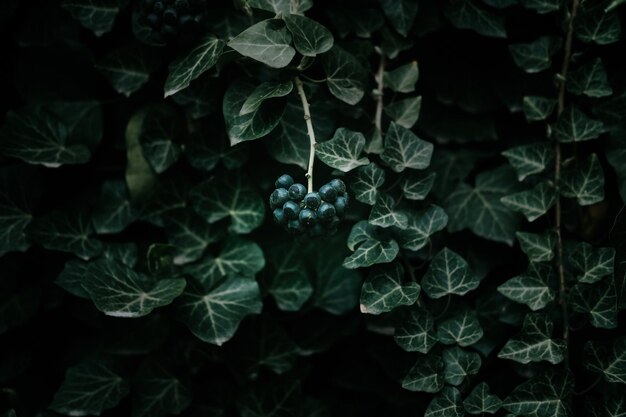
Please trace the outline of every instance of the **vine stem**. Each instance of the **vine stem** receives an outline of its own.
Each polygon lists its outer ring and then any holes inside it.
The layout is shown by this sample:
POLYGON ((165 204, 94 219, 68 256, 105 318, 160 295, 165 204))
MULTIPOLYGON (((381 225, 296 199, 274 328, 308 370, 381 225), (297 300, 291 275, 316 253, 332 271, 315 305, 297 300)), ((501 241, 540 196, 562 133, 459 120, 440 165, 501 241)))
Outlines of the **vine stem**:
MULTIPOLYGON (((566 298, 567 289, 563 261, 563 243, 561 231, 562 225, 562 213, 560 196, 557 196, 555 207, 555 225, 557 241, 557 250, 556 263, 559 279, 559 304, 561 305, 563 317, 563 338, 567 344, 569 341, 569 333, 568 312, 566 298)), ((579 6, 579 0, 572 0, 572 5, 568 20, 568 24, 563 61, 560 74, 560 80, 557 112, 557 116, 561 115, 565 108, 565 104, 566 80, 571 58, 574 27, 574 22, 579 6)), ((558 192, 561 174, 561 167, 562 155, 560 143, 555 140, 555 163, 554 180, 558 192)))
POLYGON ((310 142, 310 152, 307 171, 305 175, 307 179, 308 193, 313 192, 313 173, 315 156, 316 142, 312 121, 309 104, 304 91, 303 84, 299 77, 295 77, 294 82, 303 107, 304 117, 310 142))
POLYGON ((383 107, 384 73, 386 63, 384 54, 382 51, 378 51, 380 55, 379 67, 375 78, 377 83, 376 96, 376 110, 374 122, 377 129, 380 133, 382 130, 382 119, 383 107))

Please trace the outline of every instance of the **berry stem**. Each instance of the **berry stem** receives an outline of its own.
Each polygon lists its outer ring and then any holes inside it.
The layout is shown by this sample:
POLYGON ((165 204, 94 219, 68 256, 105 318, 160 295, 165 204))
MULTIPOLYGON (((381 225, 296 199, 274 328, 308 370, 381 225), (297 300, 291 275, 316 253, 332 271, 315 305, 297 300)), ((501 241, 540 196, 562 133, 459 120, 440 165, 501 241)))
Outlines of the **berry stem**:
POLYGON ((313 192, 313 172, 315 156, 316 141, 310 111, 309 104, 304 91, 303 84, 299 77, 295 77, 294 80, 295 85, 302 104, 304 115, 304 119, 306 123, 308 136, 310 141, 310 152, 308 165, 308 169, 305 175, 308 182, 308 193, 313 192))

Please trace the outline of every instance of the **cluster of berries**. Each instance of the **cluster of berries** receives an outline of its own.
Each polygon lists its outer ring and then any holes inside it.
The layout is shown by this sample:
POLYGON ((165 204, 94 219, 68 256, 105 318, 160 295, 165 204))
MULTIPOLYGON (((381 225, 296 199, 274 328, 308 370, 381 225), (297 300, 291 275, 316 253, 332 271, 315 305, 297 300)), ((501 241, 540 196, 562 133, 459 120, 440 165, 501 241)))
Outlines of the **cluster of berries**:
POLYGON ((202 30, 202 23, 206 9, 206 0, 143 0, 140 8, 139 15, 142 23, 146 26, 152 29, 151 38, 155 42, 160 43, 169 42, 175 39, 180 38, 190 40, 196 37, 202 30))
POLYGON ((275 183, 275 188, 270 197, 270 206, 273 211, 273 216, 275 221, 286 228, 291 233, 305 235, 313 237, 334 233, 344 216, 349 200, 344 182, 339 179, 334 179, 320 188, 318 192, 307 193, 306 187, 302 184, 296 184, 290 175, 281 175, 275 183))

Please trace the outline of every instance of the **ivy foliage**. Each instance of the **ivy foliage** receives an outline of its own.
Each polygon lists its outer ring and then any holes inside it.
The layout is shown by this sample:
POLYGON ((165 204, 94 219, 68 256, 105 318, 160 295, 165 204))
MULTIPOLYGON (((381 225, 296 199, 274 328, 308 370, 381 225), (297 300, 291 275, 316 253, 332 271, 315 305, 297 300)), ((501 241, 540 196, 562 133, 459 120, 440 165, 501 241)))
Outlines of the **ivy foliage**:
POLYGON ((5 0, 0 4, 1 85, 0 164, 0 416, 129 415, 133 417, 196 416, 401 416, 456 417, 478 415, 549 417, 626 415, 626 322, 626 66, 624 61, 626 9, 624 0, 379 0, 327 2, 319 0, 59 0, 28 2, 5 0), (317 187, 336 176, 345 182, 350 203, 335 236, 295 239, 272 222, 268 201, 276 178, 286 173, 303 184, 314 160, 313 184, 317 187), (154 36, 162 8, 184 14, 185 7, 199 7, 193 38, 154 36))

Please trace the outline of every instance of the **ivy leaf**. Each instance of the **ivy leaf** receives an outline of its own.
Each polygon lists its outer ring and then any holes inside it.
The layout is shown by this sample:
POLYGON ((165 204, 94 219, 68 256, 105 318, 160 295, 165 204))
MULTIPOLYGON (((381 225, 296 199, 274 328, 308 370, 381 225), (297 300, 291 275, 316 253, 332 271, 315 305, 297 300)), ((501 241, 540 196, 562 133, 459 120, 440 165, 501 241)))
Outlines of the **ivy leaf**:
POLYGON ((596 58, 572 72, 568 75, 566 87, 569 92, 578 95, 585 95, 589 97, 604 97, 612 95, 613 91, 608 81, 604 66, 600 58, 596 58))
POLYGON ((272 270, 268 291, 275 300, 278 308, 284 311, 298 311, 313 293, 313 289, 307 269, 302 267, 304 261, 302 251, 295 245, 289 245, 286 247, 279 247, 271 251, 269 255, 270 263, 272 270))
POLYGON ((33 212, 41 194, 38 175, 36 171, 30 167, 24 166, 4 167, 0 169, 0 256, 12 251, 18 251, 22 252, 28 249, 30 242, 25 231, 33 218, 33 212), (15 178, 21 179, 17 182, 15 178))
POLYGON ((402 179, 400 184, 405 198, 409 200, 424 200, 432 188, 436 177, 436 173, 431 173, 427 175, 410 171, 405 174, 402 179))
POLYGON ((387 263, 392 261, 397 255, 399 251, 398 243, 395 240, 387 238, 379 238, 375 233, 374 226, 370 225, 367 221, 359 221, 352 228, 348 241, 348 245, 349 249, 355 252, 344 260, 343 265, 345 268, 352 269, 370 266, 379 263, 387 263))
POLYGON ((546 232, 542 234, 538 234, 521 232, 517 232, 516 236, 523 252, 528 256, 530 262, 546 262, 551 261, 554 257, 554 246, 556 242, 556 237, 554 233, 546 232))
POLYGON ((418 7, 417 3, 409 0, 402 0, 398 1, 394 0, 378 0, 385 15, 397 32, 406 37, 413 24, 417 13, 418 7))
POLYGON ((351 105, 355 105, 363 98, 365 90, 366 76, 365 70, 354 56, 347 52, 343 49, 335 45, 332 49, 322 55, 321 60, 322 66, 327 77, 326 83, 332 95, 344 102, 351 105))
POLYGON ((496 413, 502 406, 502 400, 497 395, 491 394, 491 391, 489 387, 486 383, 482 382, 473 389, 463 402, 464 407, 466 412, 474 415, 487 413, 492 414, 496 413))
POLYGON ((483 330, 476 316, 473 312, 466 310, 466 311, 442 322, 437 329, 437 337, 440 343, 447 345, 457 344, 462 347, 469 346, 479 341, 483 336, 483 330))
POLYGON ((95 208, 92 217, 92 221, 96 232, 101 234, 108 233, 117 233, 122 231, 131 223, 135 220, 138 215, 137 211, 132 207, 127 186, 124 181, 106 181, 103 185, 95 208))
POLYGON ((296 50, 303 55, 313 57, 319 54, 326 52, 332 48, 334 41, 332 33, 325 27, 319 23, 302 15, 291 14, 283 17, 287 28, 291 33, 296 50))
POLYGON ((579 282, 591 284, 599 281, 604 277, 613 273, 614 267, 615 249, 611 248, 594 247, 590 244, 583 242, 576 242, 571 252, 568 257, 568 259, 572 266, 575 277, 579 282))
POLYGON ((316 144, 316 154, 319 159, 330 167, 337 169, 343 172, 348 172, 360 166, 369 164, 369 160, 365 157, 361 158, 359 157, 365 146, 365 137, 359 132, 352 131, 345 128, 338 128, 330 140, 316 144))
POLYGON ((244 141, 248 141, 260 138, 268 134, 277 127, 284 110, 284 106, 278 105, 277 100, 268 100, 261 105, 254 111, 241 115, 241 111, 244 104, 254 92, 256 88, 253 84, 243 78, 234 82, 227 90, 223 100, 222 107, 227 130, 231 145, 235 145, 244 141))
POLYGON ((256 87, 244 102, 239 113, 239 117, 257 111, 264 101, 273 98, 286 96, 293 90, 293 83, 289 81, 287 82, 266 82, 262 83, 256 87))
POLYGON ((228 42, 228 46, 232 48, 244 56, 254 59, 267 65, 272 68, 282 68, 287 66, 291 61, 295 55, 295 49, 290 46, 291 40, 291 36, 289 32, 282 21, 277 19, 268 19, 259 22, 248 28, 232 39, 228 42))
POLYGON ((448 248, 444 248, 434 257, 421 283, 423 289, 430 298, 437 299, 451 294, 462 295, 477 288, 480 282, 479 278, 472 273, 467 262, 459 255, 448 248))
POLYGON ((619 41, 621 34, 621 25, 619 17, 617 13, 613 11, 606 11, 601 7, 596 7, 585 10, 575 19, 574 33, 578 39, 586 43, 595 43, 599 45, 607 45, 619 41))
POLYGON ((543 36, 530 43, 519 43, 509 45, 509 50, 516 65, 528 73, 537 73, 547 69, 552 65, 552 56, 559 51, 561 45, 561 41, 558 37, 550 36, 543 36))
POLYGON ((175 253, 174 263, 178 265, 198 260, 203 254, 209 245, 219 240, 222 236, 215 226, 208 224, 197 214, 189 208, 179 208, 171 211, 165 218, 165 231, 167 235, 169 243, 175 247, 175 253))
POLYGON ((89 213, 84 209, 78 206, 74 207, 65 211, 55 211, 41 218, 35 219, 30 225, 27 232, 32 240, 47 249, 56 250, 73 253, 81 259, 90 259, 100 254, 103 250, 103 246, 101 241, 91 236, 94 232, 89 213))
POLYGON ((190 330, 198 338, 206 342, 220 346, 233 336, 243 318, 250 314, 260 314, 262 307, 260 290, 256 281, 252 278, 236 277, 227 277, 208 289, 195 281, 190 280, 185 291, 179 300, 177 308, 178 317, 190 330))
POLYGON ((436 334, 434 328, 434 321, 429 312, 416 308, 410 310, 408 317, 401 321, 399 325, 395 327, 394 334, 394 339, 401 348, 408 352, 419 352, 424 354, 428 353, 437 342, 436 334))
POLYGON ((448 230, 454 232, 467 228, 479 236, 498 241, 512 244, 514 234, 518 226, 518 218, 515 213, 500 202, 501 197, 517 190, 517 182, 514 174, 506 165, 493 170, 483 172, 477 175, 474 188, 462 182, 448 195, 444 202, 444 208, 449 217, 448 230))
POLYGON ((612 329, 617 328, 618 322, 618 303, 617 294, 614 281, 610 279, 605 279, 601 282, 592 285, 588 284, 576 284, 570 290, 568 301, 574 311, 589 315, 591 323, 595 328, 612 329))
POLYGON ((479 6, 472 0, 463 0, 450 4, 444 11, 445 15, 452 23, 456 27, 460 29, 470 29, 482 35, 497 38, 506 38, 507 36, 504 20, 501 16, 479 6))
POLYGON ((539 142, 528 145, 524 145, 515 147, 501 153, 506 157, 510 164, 516 171, 518 179, 520 182, 530 175, 542 172, 549 166, 554 157, 554 153, 549 143, 543 142, 539 142))
POLYGON ((83 279, 82 285, 98 309, 111 317, 125 317, 132 318, 145 316, 158 307, 164 306, 169 304, 182 293, 185 286, 185 280, 181 278, 175 278, 156 280, 133 270, 120 262, 109 260, 97 260, 88 265, 86 275, 83 279))
POLYGON ((226 218, 231 218, 230 229, 233 233, 243 234, 249 233, 261 225, 265 214, 265 204, 254 188, 243 174, 237 173, 229 173, 221 176, 212 178, 201 183, 192 189, 190 195, 191 202, 195 210, 199 214, 211 224, 226 218))
POLYGON ((444 364, 441 358, 437 355, 433 354, 429 354, 421 357, 408 372, 402 381, 402 388, 412 391, 418 391, 432 393, 438 392, 443 388, 444 384, 443 370, 444 364))
POLYGON ((144 117, 141 133, 139 138, 142 148, 143 154, 150 165, 158 174, 162 173, 177 161, 181 153, 181 149, 177 142, 180 138, 183 132, 183 126, 174 108, 163 105, 149 107, 144 117))
POLYGON ((379 265, 372 268, 361 289, 360 302, 360 309, 362 313, 371 314, 379 314, 391 311, 397 307, 404 305, 412 305, 417 299, 420 292, 420 287, 418 283, 413 281, 406 281, 404 278, 404 269, 399 262, 393 262, 389 264, 379 265))
POLYGON ((313 6, 313 2, 309 0, 303 0, 295 3, 288 0, 246 0, 246 2, 250 7, 268 11, 277 14, 281 14, 285 15, 290 14, 297 14, 305 12, 313 6))
POLYGON ((62 0, 61 7, 67 11, 84 27, 92 31, 95 35, 99 37, 108 32, 112 29, 115 19, 121 8, 122 4, 120 0, 62 0))
POLYGON ((559 117, 553 128, 554 137, 560 142, 566 143, 569 142, 580 142, 595 139, 604 132, 604 128, 602 122, 592 119, 576 107, 570 105, 559 117))
POLYGON ((549 317, 543 314, 535 313, 530 313, 525 316, 522 329, 518 335, 508 341, 498 354, 498 358, 510 359, 523 364, 534 362, 547 361, 552 364, 557 364, 563 361, 565 352, 567 348, 566 343, 562 340, 552 340, 553 324, 549 317))
POLYGON ((141 366, 136 376, 133 388, 132 417, 162 417, 168 414, 179 414, 183 411, 190 405, 192 398, 190 391, 183 383, 169 368, 160 361, 156 359, 148 359, 141 366))
POLYGON ((137 43, 133 43, 115 50, 96 63, 96 67, 110 83, 115 91, 122 94, 127 97, 138 90, 149 81, 150 75, 158 67, 158 61, 152 51, 144 47, 137 43))
POLYGON ((430 164, 433 151, 433 144, 420 139, 409 130, 393 122, 392 121, 385 136, 385 148, 380 158, 395 172, 401 172, 408 168, 413 169, 426 169, 430 164))
POLYGON ((557 100, 554 99, 536 96, 524 96, 523 101, 522 108, 527 121, 539 121, 546 120, 551 115, 557 104, 557 100))
POLYGON ((546 372, 534 377, 520 385, 504 400, 503 408, 517 416, 540 417, 566 417, 572 415, 569 403, 569 396, 573 390, 574 382, 571 373, 557 372, 546 372))
POLYGON ((460 385, 466 378, 479 372, 482 362, 479 354, 472 352, 468 352, 458 347, 454 347, 443 350, 443 360, 445 365, 444 376, 446 383, 456 386, 460 385))
POLYGON ((463 409, 461 395, 458 389, 451 387, 446 387, 430 402, 423 417, 463 417, 465 413, 463 409))
POLYGON ((385 113, 398 125, 408 129, 412 128, 417 121, 419 117, 421 106, 421 96, 408 98, 394 101, 388 104, 384 107, 385 113))
POLYGON ((591 154, 581 167, 572 168, 565 172, 562 178, 560 192, 565 197, 576 198, 579 205, 585 206, 597 203, 603 201, 605 196, 604 187, 604 176, 602 167, 596 154, 591 154))
POLYGON ((401 247, 408 250, 417 251, 427 245, 431 236, 435 233, 444 229, 448 221, 448 217, 443 209, 435 205, 431 205, 420 212, 407 212, 408 222, 406 228, 397 232, 396 237, 401 247))
POLYGON ((86 299, 89 299, 89 294, 82 285, 84 278, 89 271, 89 263, 78 259, 71 259, 65 263, 64 268, 55 281, 55 284, 66 290, 68 292, 75 296, 86 299))
POLYGON ((406 213, 395 210, 396 203, 392 197, 383 193, 379 193, 370 213, 369 219, 368 220, 371 225, 385 228, 392 227, 397 227, 403 229, 407 227, 408 223, 408 218, 406 213))
POLYGON ((101 360, 88 360, 71 367, 67 370, 63 383, 55 395, 50 408, 59 413, 75 416, 100 415, 103 411, 116 406, 130 391, 129 384, 105 362, 101 360))
POLYGON ((526 0, 520 3, 525 7, 529 9, 535 10, 537 13, 542 14, 551 13, 549 12, 557 11, 561 8, 561 4, 560 0, 526 0))
POLYGON ((622 337, 613 342, 610 349, 606 349, 597 342, 589 341, 585 344, 585 357, 586 355, 585 368, 601 374, 606 381, 612 383, 619 383, 626 384, 626 338, 622 337))
POLYGON ((55 168, 67 164, 83 164, 90 159, 91 153, 86 145, 69 143, 69 135, 68 128, 60 119, 41 107, 28 107, 17 110, 12 110, 7 113, 4 124, 0 130, 0 153, 6 156, 18 158, 30 164, 40 164, 50 168, 55 168))
POLYGON ((374 163, 370 163, 367 165, 359 167, 352 172, 349 178, 349 182, 350 188, 357 200, 365 204, 374 205, 378 197, 378 189, 385 183, 385 171, 374 163))
POLYGON ((419 75, 418 65, 416 61, 412 61, 411 63, 403 65, 391 71, 385 71, 383 76, 384 86, 390 88, 392 91, 402 93, 410 93, 414 91, 419 75))
POLYGON ((180 56, 169 65, 169 73, 164 85, 164 95, 166 98, 188 87, 192 81, 196 79, 216 64, 223 51, 224 46, 224 42, 212 35, 208 35, 200 40, 198 44, 184 54, 180 56))
POLYGON ((541 182, 530 190, 520 192, 502 197, 501 202, 508 208, 522 213, 530 223, 544 215, 556 203, 556 190, 547 182, 541 182))
POLYGON ((551 271, 531 264, 526 273, 512 278, 500 285, 497 289, 504 296, 514 301, 527 305, 531 310, 536 311, 543 308, 555 299, 555 292, 550 282, 552 278, 551 271))

